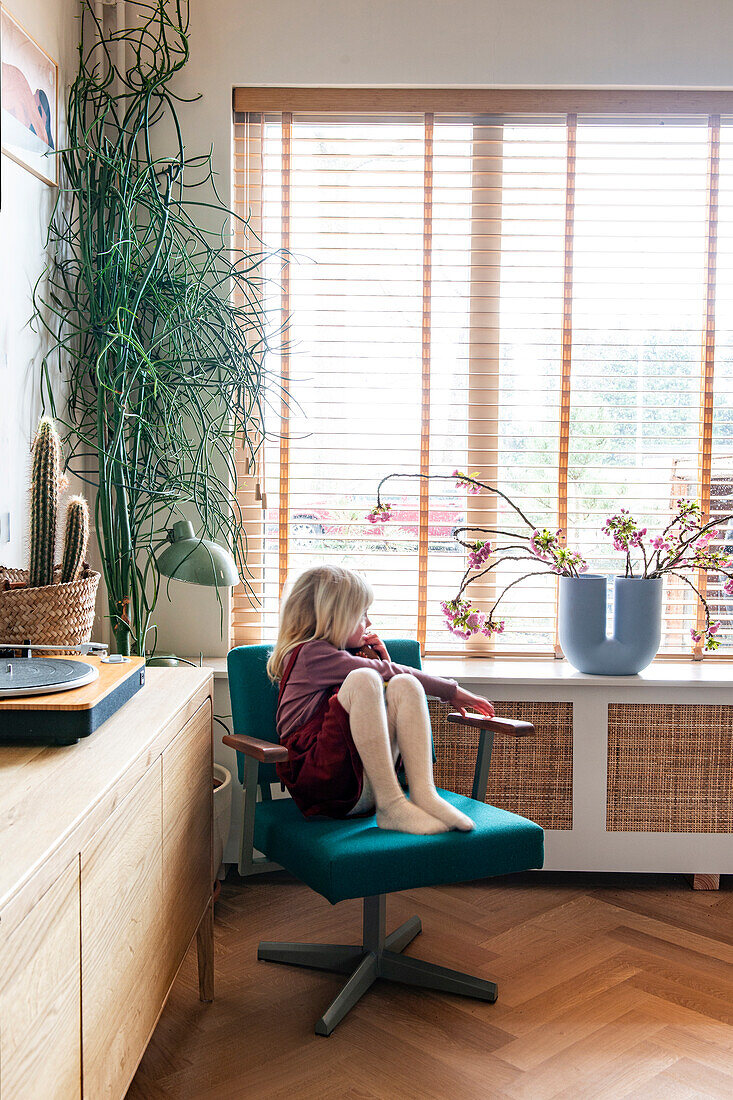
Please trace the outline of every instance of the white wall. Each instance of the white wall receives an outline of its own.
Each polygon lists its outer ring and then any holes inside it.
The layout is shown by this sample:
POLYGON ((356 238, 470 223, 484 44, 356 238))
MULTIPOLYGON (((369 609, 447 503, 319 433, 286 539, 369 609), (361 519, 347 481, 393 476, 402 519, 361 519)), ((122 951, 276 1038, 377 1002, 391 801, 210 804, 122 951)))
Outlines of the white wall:
POLYGON ((730 45, 733 11, 729 0, 353 0, 192 0, 192 62, 188 73, 209 69, 208 87, 216 83, 332 85, 623 86, 731 86, 730 45))
POLYGON ((189 142, 201 147, 213 142, 223 192, 228 195, 231 89, 233 85, 369 86, 662 87, 733 88, 733 3, 729 0, 384 0, 191 0, 191 55, 178 87, 203 99, 181 109, 189 142))
MULTIPOLYGON (((39 366, 44 346, 44 339, 27 325, 32 313, 32 288, 44 269, 46 260, 44 242, 56 192, 3 154, 1 161, 0 260, 0 513, 11 511, 11 543, 0 544, 0 563, 15 566, 25 566, 27 562, 29 448, 40 413, 39 366)), ((63 135, 65 86, 75 66, 74 50, 77 43, 77 0, 9 0, 6 9, 60 65, 60 131, 63 135)))

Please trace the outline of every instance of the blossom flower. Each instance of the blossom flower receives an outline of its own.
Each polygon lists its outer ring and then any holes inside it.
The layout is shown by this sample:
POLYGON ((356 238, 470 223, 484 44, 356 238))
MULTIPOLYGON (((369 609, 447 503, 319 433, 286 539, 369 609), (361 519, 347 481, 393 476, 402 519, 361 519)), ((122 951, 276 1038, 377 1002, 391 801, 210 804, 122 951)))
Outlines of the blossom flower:
POLYGON ((529 548, 531 553, 541 561, 550 562, 554 560, 554 549, 559 546, 559 540, 562 533, 562 529, 558 529, 554 534, 546 528, 541 530, 535 529, 530 537, 529 548))
POLYGON ((602 532, 613 536, 614 549, 625 552, 629 550, 630 546, 639 547, 641 539, 646 533, 646 528, 639 529, 634 519, 630 514, 628 509, 621 508, 618 513, 607 517, 602 532))
POLYGON ((459 598, 456 599, 442 602, 441 606, 449 631, 455 635, 465 639, 484 631, 486 623, 486 614, 471 606, 470 601, 459 598))
POLYGON ((656 536, 650 540, 652 548, 659 551, 666 551, 671 548, 671 544, 668 539, 667 539, 662 536, 656 536))
POLYGON ((704 647, 705 651, 713 651, 719 648, 721 643, 715 636, 721 627, 721 622, 710 622, 706 630, 698 631, 692 627, 690 631, 690 636, 695 643, 705 642, 704 647))
POLYGON ((546 528, 541 531, 536 528, 530 537, 529 546, 530 552, 541 561, 550 564, 554 573, 571 576, 588 571, 588 566, 580 553, 560 545, 560 538, 563 532, 559 528, 554 534, 546 528))
POLYGON ((701 513, 701 508, 699 502, 685 498, 681 498, 677 503, 677 516, 675 522, 685 529, 692 529, 699 524, 701 513))
POLYGON ((691 544, 693 551, 698 551, 707 552, 709 549, 709 545, 717 536, 717 532, 713 530, 709 531, 701 532, 697 539, 691 544))
POLYGON ((375 505, 371 512, 366 517, 369 522, 373 524, 387 522, 391 517, 391 504, 387 503, 381 503, 375 505))
POLYGON ((474 543, 471 551, 468 557, 468 565, 470 569, 478 570, 490 557, 492 550, 492 544, 488 541, 479 541, 474 543))
POLYGON ((455 468, 451 475, 456 478, 455 487, 458 489, 463 489, 472 494, 477 494, 481 492, 481 486, 474 483, 480 476, 478 471, 474 471, 471 475, 462 472, 455 468))
POLYGON ((561 547, 554 552, 554 565, 551 571, 557 574, 565 576, 572 576, 587 572, 588 568, 588 564, 579 552, 561 547))
POLYGON ((728 595, 733 595, 733 577, 727 580, 724 586, 724 590, 728 595))
POLYGON ((715 570, 723 570, 730 567, 732 563, 728 555, 728 551, 722 548, 718 549, 710 547, 707 542, 700 544, 700 539, 698 542, 692 545, 692 553, 691 562, 696 566, 710 571, 715 570))

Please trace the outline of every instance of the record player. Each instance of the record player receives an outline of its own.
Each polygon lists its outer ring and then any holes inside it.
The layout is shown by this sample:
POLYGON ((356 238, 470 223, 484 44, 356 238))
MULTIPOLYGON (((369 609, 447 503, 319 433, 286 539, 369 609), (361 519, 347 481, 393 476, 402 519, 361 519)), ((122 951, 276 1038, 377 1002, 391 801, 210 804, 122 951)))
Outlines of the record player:
POLYGON ((107 646, 87 642, 77 647, 32 646, 0 643, 0 743, 70 745, 92 733, 145 684, 145 661, 143 657, 122 657, 116 654, 107 655, 107 646), (61 649, 63 653, 50 656, 36 656, 37 652, 47 654, 61 649))

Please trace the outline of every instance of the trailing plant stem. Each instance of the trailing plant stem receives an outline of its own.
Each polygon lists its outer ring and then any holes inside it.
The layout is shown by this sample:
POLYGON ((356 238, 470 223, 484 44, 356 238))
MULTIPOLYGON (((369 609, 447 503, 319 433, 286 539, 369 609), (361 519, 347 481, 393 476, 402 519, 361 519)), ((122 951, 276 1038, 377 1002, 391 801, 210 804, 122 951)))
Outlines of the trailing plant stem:
POLYGON ((96 488, 95 518, 112 628, 119 651, 143 653, 160 586, 154 551, 177 516, 196 517, 202 536, 229 544, 245 576, 245 541, 237 494, 236 441, 254 455, 260 443, 267 388, 279 389, 265 368, 269 334, 262 304, 264 254, 244 257, 232 253, 228 225, 236 216, 219 202, 209 156, 187 156, 170 83, 188 59, 188 8, 184 0, 126 0, 130 26, 107 32, 96 18, 94 0, 82 0, 79 69, 68 96, 69 146, 61 152, 62 182, 49 232, 52 262, 35 288, 36 320, 51 333, 55 344, 41 367, 48 401, 65 428, 69 466, 96 488), (54 408, 49 379, 55 361, 69 385, 65 420, 54 408), (157 155, 150 131, 160 123, 173 134, 171 155, 157 155), (126 71, 116 68, 120 42, 125 43, 126 71), (212 229, 199 226, 200 213, 220 223, 212 229), (96 456, 95 470, 88 472, 89 454, 96 456), (206 188, 210 201, 198 196, 206 188))

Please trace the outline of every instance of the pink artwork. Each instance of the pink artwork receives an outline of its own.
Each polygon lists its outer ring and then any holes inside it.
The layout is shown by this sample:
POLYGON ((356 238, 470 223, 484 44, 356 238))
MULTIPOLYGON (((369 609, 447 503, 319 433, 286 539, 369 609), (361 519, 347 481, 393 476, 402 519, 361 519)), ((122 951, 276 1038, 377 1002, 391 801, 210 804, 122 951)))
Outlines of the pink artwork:
POLYGON ((0 13, 1 53, 2 57, 1 118, 2 152, 40 178, 52 184, 58 182, 55 151, 57 147, 57 90, 58 74, 57 65, 12 17, 3 8, 0 13))

